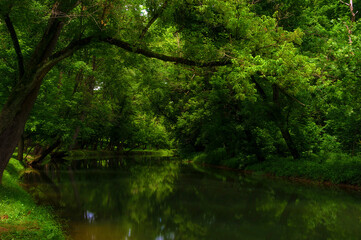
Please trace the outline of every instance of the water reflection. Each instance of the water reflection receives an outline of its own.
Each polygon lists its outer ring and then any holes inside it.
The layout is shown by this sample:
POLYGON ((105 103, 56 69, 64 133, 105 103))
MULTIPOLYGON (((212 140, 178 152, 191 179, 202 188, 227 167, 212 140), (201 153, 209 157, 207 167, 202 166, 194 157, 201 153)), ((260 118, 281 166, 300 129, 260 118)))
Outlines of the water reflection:
POLYGON ((89 211, 85 211, 87 212, 84 212, 84 219, 88 221, 89 223, 93 223, 95 220, 95 214, 89 211))
MULTIPOLYGON (((186 239, 321 239, 358 239, 361 234, 361 198, 358 193, 354 193, 290 183, 284 181, 265 179, 258 177, 248 177, 230 172, 196 167, 175 161, 148 158, 135 159, 75 161, 69 167, 61 169, 49 167, 46 172, 46 176, 51 179, 60 194, 57 203, 60 214, 70 220, 71 235, 75 239, 148 239, 163 240, 186 239)), ((50 191, 38 197, 53 198, 53 192, 50 191)), ((43 188, 49 184, 49 181, 38 183, 37 188, 43 188)))

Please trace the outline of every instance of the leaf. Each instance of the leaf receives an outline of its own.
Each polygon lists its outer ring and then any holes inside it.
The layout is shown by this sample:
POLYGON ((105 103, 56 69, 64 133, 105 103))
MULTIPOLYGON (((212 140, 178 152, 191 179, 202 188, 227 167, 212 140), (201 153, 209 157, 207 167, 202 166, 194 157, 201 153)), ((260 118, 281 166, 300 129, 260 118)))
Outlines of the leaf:
POLYGON ((48 239, 52 239, 55 235, 56 234, 52 233, 48 235, 47 238, 48 239))

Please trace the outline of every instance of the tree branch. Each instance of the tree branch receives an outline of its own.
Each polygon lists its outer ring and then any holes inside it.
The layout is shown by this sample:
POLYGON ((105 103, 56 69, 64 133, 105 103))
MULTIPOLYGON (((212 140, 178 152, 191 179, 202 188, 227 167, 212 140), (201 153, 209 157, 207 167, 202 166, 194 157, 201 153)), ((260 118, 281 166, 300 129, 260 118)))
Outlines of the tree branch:
POLYGON ((53 5, 47 27, 46 28, 41 39, 37 45, 30 60, 30 65, 36 64, 36 65, 40 64, 45 61, 50 57, 54 50, 56 46, 62 29, 65 23, 65 22, 57 17, 63 16, 69 12, 78 5, 78 1, 74 0, 69 0, 67 1, 56 1, 53 5))
POLYGON ((127 51, 145 56, 151 58, 155 58, 164 61, 177 63, 192 66, 205 67, 224 66, 233 63, 227 58, 218 61, 206 62, 199 62, 183 58, 177 57, 168 56, 163 54, 156 53, 149 50, 139 48, 124 41, 108 37, 89 36, 78 40, 73 40, 68 46, 61 50, 53 54, 47 62, 43 65, 42 69, 50 69, 62 60, 70 56, 75 52, 81 48, 86 46, 93 42, 104 42, 121 48, 127 51))
POLYGON ((187 59, 184 58, 168 56, 166 55, 153 52, 152 51, 140 48, 137 47, 121 40, 116 39, 108 37, 104 38, 100 38, 99 40, 107 43, 121 48, 127 51, 142 55, 151 58, 155 58, 164 61, 177 63, 191 66, 206 67, 223 66, 228 65, 232 63, 229 58, 225 58, 219 61, 205 62, 200 62, 187 59))
POLYGON ((340 2, 346 5, 350 8, 351 17, 351 21, 353 24, 356 20, 356 15, 358 12, 358 10, 355 14, 354 9, 353 2, 354 1, 350 0, 349 3, 346 3, 341 0, 340 1, 340 2))
POLYGON ((148 31, 151 26, 163 12, 166 7, 168 3, 168 0, 166 0, 162 6, 152 18, 148 23, 144 29, 143 30, 139 38, 141 40, 142 40, 148 31))
POLYGON ((251 80, 255 85, 257 91, 260 95, 264 101, 267 101, 267 96, 266 94, 259 83, 256 81, 255 76, 252 75, 251 78, 251 80))
POLYGON ((71 56, 72 54, 81 48, 85 46, 90 44, 94 38, 94 37, 90 36, 92 37, 88 37, 77 40, 72 41, 68 46, 61 50, 55 53, 51 56, 49 61, 44 64, 42 68, 44 69, 48 69, 49 67, 49 70, 53 67, 59 62, 64 59, 71 56))
POLYGON ((11 20, 9 15, 8 13, 5 17, 5 21, 6 25, 11 37, 15 51, 17 56, 19 72, 19 80, 24 74, 24 62, 22 53, 17 35, 11 20))
POLYGON ((289 98, 293 100, 299 104, 304 107, 307 105, 303 103, 294 96, 290 94, 283 88, 278 85, 277 84, 277 88, 285 95, 289 98))

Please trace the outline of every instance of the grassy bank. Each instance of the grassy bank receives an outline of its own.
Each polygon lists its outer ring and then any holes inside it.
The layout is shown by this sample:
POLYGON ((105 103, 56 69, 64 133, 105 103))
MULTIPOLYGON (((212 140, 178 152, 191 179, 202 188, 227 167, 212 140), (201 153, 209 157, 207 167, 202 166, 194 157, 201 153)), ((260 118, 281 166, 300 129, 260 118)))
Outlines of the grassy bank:
POLYGON ((347 184, 361 186, 361 157, 353 157, 345 155, 336 154, 324 161, 317 161, 305 159, 298 160, 296 161, 288 159, 275 159, 251 165, 245 168, 246 170, 250 170, 258 172, 271 173, 277 176, 288 177, 295 177, 324 182, 330 182, 336 184, 347 184))
POLYGON ((334 154, 330 153, 326 156, 300 159, 301 160, 294 160, 291 158, 278 158, 274 157, 262 162, 250 161, 246 159, 236 158, 228 158, 223 154, 220 153, 208 155, 204 153, 191 157, 196 162, 206 163, 210 164, 224 166, 231 168, 246 170, 261 174, 269 174, 281 177, 300 178, 323 182, 330 182, 334 184, 345 184, 361 186, 361 156, 352 156, 345 154, 334 154))
POLYGON ((11 159, 4 173, 3 180, 3 186, 0 186, 0 239, 4 240, 11 239, 54 239, 66 239, 59 224, 54 219, 54 217, 49 209, 36 205, 34 201, 31 197, 19 184, 19 173, 24 169, 16 159, 11 159))
POLYGON ((126 150, 122 151, 118 151, 96 150, 73 150, 69 152, 66 158, 67 159, 93 159, 106 158, 122 156, 127 155, 127 156, 138 155, 145 155, 160 156, 164 157, 169 156, 173 156, 174 153, 173 150, 140 150, 134 149, 136 150, 128 151, 126 150))

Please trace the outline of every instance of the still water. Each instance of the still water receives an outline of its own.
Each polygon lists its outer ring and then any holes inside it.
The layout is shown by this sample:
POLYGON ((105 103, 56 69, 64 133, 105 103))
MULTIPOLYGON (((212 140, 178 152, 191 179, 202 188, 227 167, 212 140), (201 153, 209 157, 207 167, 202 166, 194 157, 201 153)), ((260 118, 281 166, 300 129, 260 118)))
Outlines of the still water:
POLYGON ((129 159, 99 160, 74 160, 70 166, 57 168, 53 166, 40 173, 42 177, 38 177, 39 173, 27 177, 31 183, 29 189, 42 204, 50 204, 67 223, 67 231, 74 240, 90 240, 196 240, 203 239, 207 240, 298 239, 361 239, 361 193, 323 187, 293 183, 256 176, 246 176, 240 173, 197 166, 172 159, 146 157, 128 158, 129 159))

